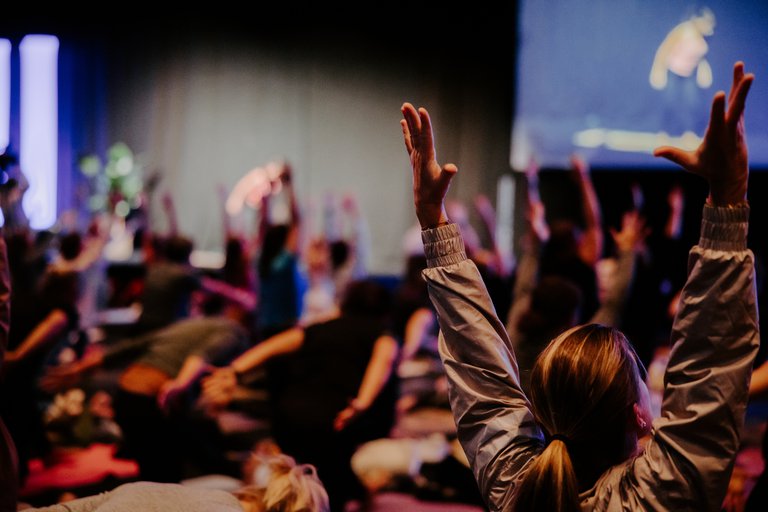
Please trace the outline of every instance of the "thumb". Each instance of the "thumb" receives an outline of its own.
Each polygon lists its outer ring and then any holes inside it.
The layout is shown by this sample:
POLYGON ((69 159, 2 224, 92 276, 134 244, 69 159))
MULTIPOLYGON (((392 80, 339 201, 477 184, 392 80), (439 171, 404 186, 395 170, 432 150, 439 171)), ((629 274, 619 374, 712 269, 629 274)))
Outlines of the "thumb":
POLYGON ((671 146, 662 146, 655 149, 653 154, 657 157, 661 157, 667 159, 692 172, 694 171, 694 157, 692 152, 688 152, 671 146))
POLYGON ((447 164, 443 165, 441 174, 440 179, 446 186, 449 184, 453 177, 458 171, 457 165, 450 163, 447 164))

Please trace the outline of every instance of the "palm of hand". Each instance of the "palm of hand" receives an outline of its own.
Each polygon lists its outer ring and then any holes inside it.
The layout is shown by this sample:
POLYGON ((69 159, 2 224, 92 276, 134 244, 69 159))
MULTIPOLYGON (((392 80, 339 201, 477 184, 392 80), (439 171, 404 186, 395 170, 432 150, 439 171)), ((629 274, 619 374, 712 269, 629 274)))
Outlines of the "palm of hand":
POLYGON ((401 122, 405 145, 410 158, 413 171, 413 180, 414 200, 416 207, 416 212, 422 227, 434 227, 447 219, 443 206, 443 202, 453 175, 458 171, 454 164, 447 164, 441 167, 436 160, 430 117, 426 110, 422 108, 417 111, 411 104, 405 103, 402 108, 404 118, 401 122))
POLYGON ((713 99, 710 120, 703 141, 697 150, 688 152, 669 146, 657 148, 653 154, 667 158, 691 172, 703 176, 710 184, 710 199, 716 205, 734 204, 744 200, 746 196, 748 168, 747 147, 744 130, 743 114, 747 95, 754 78, 752 74, 744 75, 744 63, 738 62, 734 65, 733 80, 728 99, 728 107, 726 112, 726 98, 724 93, 718 92, 713 99))

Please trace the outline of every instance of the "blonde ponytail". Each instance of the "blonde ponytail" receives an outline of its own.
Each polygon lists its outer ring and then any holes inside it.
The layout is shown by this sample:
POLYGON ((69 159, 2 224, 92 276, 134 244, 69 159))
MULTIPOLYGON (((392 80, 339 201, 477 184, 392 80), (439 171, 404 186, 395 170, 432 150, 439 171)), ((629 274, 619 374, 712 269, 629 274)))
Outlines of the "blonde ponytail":
POLYGON ((523 511, 566 512, 576 512, 580 511, 577 479, 566 443, 561 439, 553 439, 542 453, 533 462, 520 488, 516 504, 516 510, 523 511))
POLYGON ((572 328, 555 338, 538 358, 531 373, 529 396, 533 413, 550 441, 543 452, 532 462, 517 494, 517 510, 544 512, 575 512, 580 510, 579 491, 590 487, 604 471, 630 457, 636 444, 636 434, 627 429, 634 415, 633 404, 638 402, 640 381, 637 356, 624 335, 619 330, 592 324, 572 328))

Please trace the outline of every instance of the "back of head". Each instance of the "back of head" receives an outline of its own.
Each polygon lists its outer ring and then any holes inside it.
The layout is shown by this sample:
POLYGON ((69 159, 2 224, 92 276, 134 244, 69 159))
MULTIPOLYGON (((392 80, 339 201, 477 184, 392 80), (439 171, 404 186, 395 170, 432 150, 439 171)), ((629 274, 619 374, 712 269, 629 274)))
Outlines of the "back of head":
POLYGON ((629 428, 635 411, 633 407, 640 397, 640 377, 635 353, 624 335, 615 329, 593 324, 574 327, 554 339, 538 359, 532 371, 529 396, 536 419, 543 429, 549 443, 538 458, 534 460, 520 488, 517 505, 520 510, 579 511, 579 491, 590 487, 607 469, 628 459, 636 448, 636 432, 629 428))
POLYGON ((297 465, 293 458, 282 454, 265 454, 253 453, 249 462, 250 472, 245 476, 249 485, 240 491, 240 499, 251 506, 251 512, 326 512, 330 510, 328 495, 313 466, 309 465, 297 465))
POLYGON ((381 321, 386 321, 391 313, 392 305, 392 298, 391 294, 387 288, 371 279, 352 281, 345 292, 341 307, 342 314, 346 316, 359 317, 369 317, 381 321))
POLYGON ((337 240, 330 243, 330 257, 333 270, 335 271, 342 267, 349 260, 350 254, 350 248, 349 243, 344 240, 337 240))
POLYGON ((81 253, 82 247, 82 240, 80 234, 75 232, 64 235, 59 241, 59 251, 61 255, 65 260, 72 261, 81 253))
POLYGON ((546 267, 578 258, 579 232, 578 226, 571 221, 561 219, 551 223, 550 230, 550 237, 542 249, 542 266, 546 267))
POLYGON ((245 244, 242 238, 231 236, 227 238, 225 246, 225 261, 222 270, 222 276, 225 282, 232 285, 244 288, 250 286, 248 262, 248 258, 246 252, 245 244))
POLYGON ((167 239, 164 250, 167 260, 175 263, 184 264, 189 263, 189 258, 193 248, 193 242, 189 239, 185 237, 176 235, 167 239))
POLYGON ((548 276, 541 279, 531 294, 530 308, 520 317, 517 327, 520 332, 527 335, 535 335, 555 332, 559 332, 570 327, 575 323, 582 298, 582 294, 577 286, 569 280, 558 276, 548 276))

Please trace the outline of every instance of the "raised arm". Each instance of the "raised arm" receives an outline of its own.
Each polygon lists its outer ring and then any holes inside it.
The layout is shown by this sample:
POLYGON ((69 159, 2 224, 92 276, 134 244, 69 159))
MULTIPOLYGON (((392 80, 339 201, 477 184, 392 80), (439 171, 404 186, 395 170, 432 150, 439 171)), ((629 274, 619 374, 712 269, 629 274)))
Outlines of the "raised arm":
POLYGON ((163 208, 168 221, 168 237, 177 236, 179 233, 178 219, 172 194, 167 190, 162 197, 163 208))
POLYGON ((342 210, 345 214, 346 225, 343 232, 344 238, 347 241, 350 251, 348 260, 343 267, 349 267, 350 270, 344 269, 344 273, 349 275, 346 284, 353 279, 362 279, 367 275, 369 258, 371 246, 370 232, 365 218, 360 209, 357 198, 354 194, 347 194, 342 199, 342 210))
POLYGON ((611 233, 618 252, 618 264, 610 287, 601 301, 600 307, 588 323, 595 323, 615 327, 619 325, 624 306, 629 295, 635 271, 635 263, 637 254, 642 248, 645 239, 649 232, 645 225, 645 220, 640 216, 638 211, 634 210, 624 214, 622 218, 622 228, 619 232, 611 229, 611 233))
POLYGON ((239 237, 239 233, 235 233, 232 226, 232 219, 226 207, 227 200, 229 196, 229 191, 223 183, 217 183, 217 191, 222 222, 222 228, 224 235, 224 240, 226 241, 234 237, 239 237))
POLYGON ((527 231, 523 238, 523 252, 518 265, 511 306, 507 316, 507 331, 511 339, 519 339, 517 328, 520 318, 529 308, 531 295, 538 279, 540 251, 549 238, 550 232, 546 219, 545 207, 539 195, 538 182, 538 166, 532 159, 526 171, 527 199, 528 203, 526 215, 527 231))
POLYGON ((575 155, 570 158, 574 174, 581 196, 584 224, 584 233, 579 248, 579 256, 587 265, 594 266, 602 255, 603 247, 602 216, 600 206, 592 181, 588 164, 581 158, 575 155))
POLYGON ((422 227, 429 268, 424 273, 441 328, 440 352, 449 382, 449 396, 461 443, 468 458, 483 495, 492 510, 510 510, 513 495, 510 491, 529 460, 542 448, 543 438, 519 384, 519 373, 504 326, 499 321, 476 267, 465 256, 461 236, 455 225, 449 223, 443 203, 450 181, 457 171, 456 165, 448 164, 441 167, 436 160, 429 115, 425 109, 417 110, 407 102, 402 108, 404 119, 401 123, 406 147, 412 164, 416 213, 422 227))
POLYGON ((497 227, 495 210, 489 198, 483 194, 478 194, 475 198, 474 203, 475 209, 481 221, 482 229, 487 240, 489 241, 490 247, 486 252, 488 253, 488 265, 498 276, 507 276, 510 272, 512 266, 510 262, 506 261, 497 240, 496 233, 497 227))
POLYGON ((289 231, 286 240, 285 246, 286 250, 293 253, 298 253, 300 246, 301 224, 302 218, 294 186, 291 166, 285 162, 281 177, 287 192, 289 201, 290 215, 289 231))
POLYGON ((759 342, 754 274, 753 254, 745 247, 749 210, 746 199, 748 173, 746 144, 743 123, 744 104, 754 76, 744 74, 742 63, 736 63, 727 110, 725 94, 720 92, 715 95, 708 129, 698 149, 688 152, 665 146, 656 150, 655 155, 666 157, 709 181, 710 193, 704 210, 699 244, 690 251, 689 276, 681 297, 680 308, 674 322, 672 340, 674 344, 665 376, 665 387, 661 417, 654 422, 653 436, 643 455, 634 461, 632 480, 649 490, 658 488, 660 476, 665 480, 664 493, 654 493, 663 509, 720 510, 739 445, 739 431, 743 425, 750 373, 759 342))

